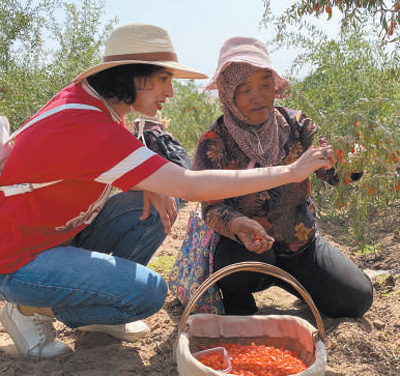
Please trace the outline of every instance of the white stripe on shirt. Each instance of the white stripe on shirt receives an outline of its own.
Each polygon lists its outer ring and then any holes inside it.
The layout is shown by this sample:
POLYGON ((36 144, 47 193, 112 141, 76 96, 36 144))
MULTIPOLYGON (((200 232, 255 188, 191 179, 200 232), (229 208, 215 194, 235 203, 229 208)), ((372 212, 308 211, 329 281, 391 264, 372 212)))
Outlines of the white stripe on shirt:
POLYGON ((33 190, 45 187, 61 182, 63 180, 56 180, 58 181, 54 181, 45 183, 23 183, 7 186, 0 186, 0 191, 3 191, 5 196, 11 196, 19 194, 28 193, 33 191, 33 190))
POLYGON ((124 159, 109 170, 100 175, 95 181, 107 184, 111 184, 129 171, 134 169, 145 162, 153 156, 157 154, 143 146, 134 151, 124 159))
POLYGON ((47 111, 40 115, 27 122, 27 123, 16 131, 8 138, 6 142, 10 141, 23 131, 35 123, 61 111, 71 109, 89 110, 93 110, 102 112, 103 111, 94 106, 86 105, 78 103, 69 103, 71 104, 66 104, 52 109, 47 111))
MULTIPOLYGON (((55 114, 64 110, 74 109, 83 110, 93 110, 97 111, 102 112, 102 110, 94 106, 77 103, 70 103, 52 109, 47 111, 33 119, 29 121, 23 126, 16 131, 8 138, 6 142, 9 142, 19 134, 37 122, 55 114)), ((59 180, 55 181, 42 183, 19 183, 14 185, 0 186, 0 191, 3 191, 5 196, 10 196, 32 192, 34 190, 61 182, 63 180, 59 180)))

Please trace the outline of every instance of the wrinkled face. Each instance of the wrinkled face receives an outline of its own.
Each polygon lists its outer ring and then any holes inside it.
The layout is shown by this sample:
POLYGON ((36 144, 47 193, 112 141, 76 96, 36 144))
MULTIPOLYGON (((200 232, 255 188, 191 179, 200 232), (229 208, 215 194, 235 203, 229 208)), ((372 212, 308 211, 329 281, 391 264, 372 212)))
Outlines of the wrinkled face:
POLYGON ((259 70, 250 75, 244 82, 237 87, 234 93, 234 102, 242 114, 254 124, 260 124, 266 121, 273 107, 275 94, 274 81, 272 72, 265 70, 259 70))
POLYGON ((137 92, 137 97, 133 105, 134 110, 148 116, 155 116, 157 110, 161 110, 166 99, 173 96, 172 80, 173 76, 172 70, 164 69, 148 77, 144 78, 137 77, 134 79, 137 92))

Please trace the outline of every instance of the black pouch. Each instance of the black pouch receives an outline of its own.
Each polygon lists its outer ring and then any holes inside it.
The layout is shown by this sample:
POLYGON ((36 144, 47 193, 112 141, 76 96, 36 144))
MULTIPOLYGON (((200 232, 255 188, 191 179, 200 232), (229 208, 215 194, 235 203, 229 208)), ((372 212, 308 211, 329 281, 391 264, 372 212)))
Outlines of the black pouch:
MULTIPOLYGON (((155 126, 143 129, 144 142, 147 147, 169 161, 178 165, 186 169, 193 169, 191 159, 186 150, 170 133, 164 131, 161 127, 155 126)), ((136 138, 138 133, 135 133, 136 138)))

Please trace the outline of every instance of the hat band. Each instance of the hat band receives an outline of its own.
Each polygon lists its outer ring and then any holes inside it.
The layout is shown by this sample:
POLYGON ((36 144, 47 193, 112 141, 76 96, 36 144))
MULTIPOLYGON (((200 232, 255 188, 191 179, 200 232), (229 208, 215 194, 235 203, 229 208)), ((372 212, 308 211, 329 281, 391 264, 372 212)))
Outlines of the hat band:
POLYGON ((178 62, 176 53, 166 52, 156 52, 152 53, 129 54, 119 55, 115 55, 105 56, 103 60, 105 62, 111 62, 129 60, 157 61, 159 62, 164 61, 173 61, 178 62))

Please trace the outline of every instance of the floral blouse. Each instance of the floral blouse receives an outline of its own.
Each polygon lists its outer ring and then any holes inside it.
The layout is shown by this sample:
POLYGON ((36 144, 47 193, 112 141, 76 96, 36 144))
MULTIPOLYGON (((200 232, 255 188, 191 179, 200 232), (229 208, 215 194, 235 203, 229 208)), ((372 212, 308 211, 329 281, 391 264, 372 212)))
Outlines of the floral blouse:
MULTIPOLYGON (((211 229, 222 235, 238 241, 230 229, 230 224, 233 218, 246 216, 260 223, 269 235, 275 238, 275 243, 288 250, 295 251, 313 240, 317 235, 315 208, 309 196, 310 192, 310 178, 299 183, 291 183, 271 189, 247 195, 222 200, 202 202, 203 217, 211 229)), ((224 124, 222 115, 201 138, 198 144, 194 160, 194 170, 215 169, 247 169, 251 160, 242 151, 233 139, 224 124)), ((276 107, 285 117, 291 129, 287 142, 284 146, 286 156, 278 165, 286 165, 290 164, 300 157, 312 144, 316 127, 312 121, 299 111, 292 110, 281 107, 276 107)), ((321 169, 315 172, 318 177, 333 185, 337 185, 339 181, 335 168, 327 170, 321 169)))

